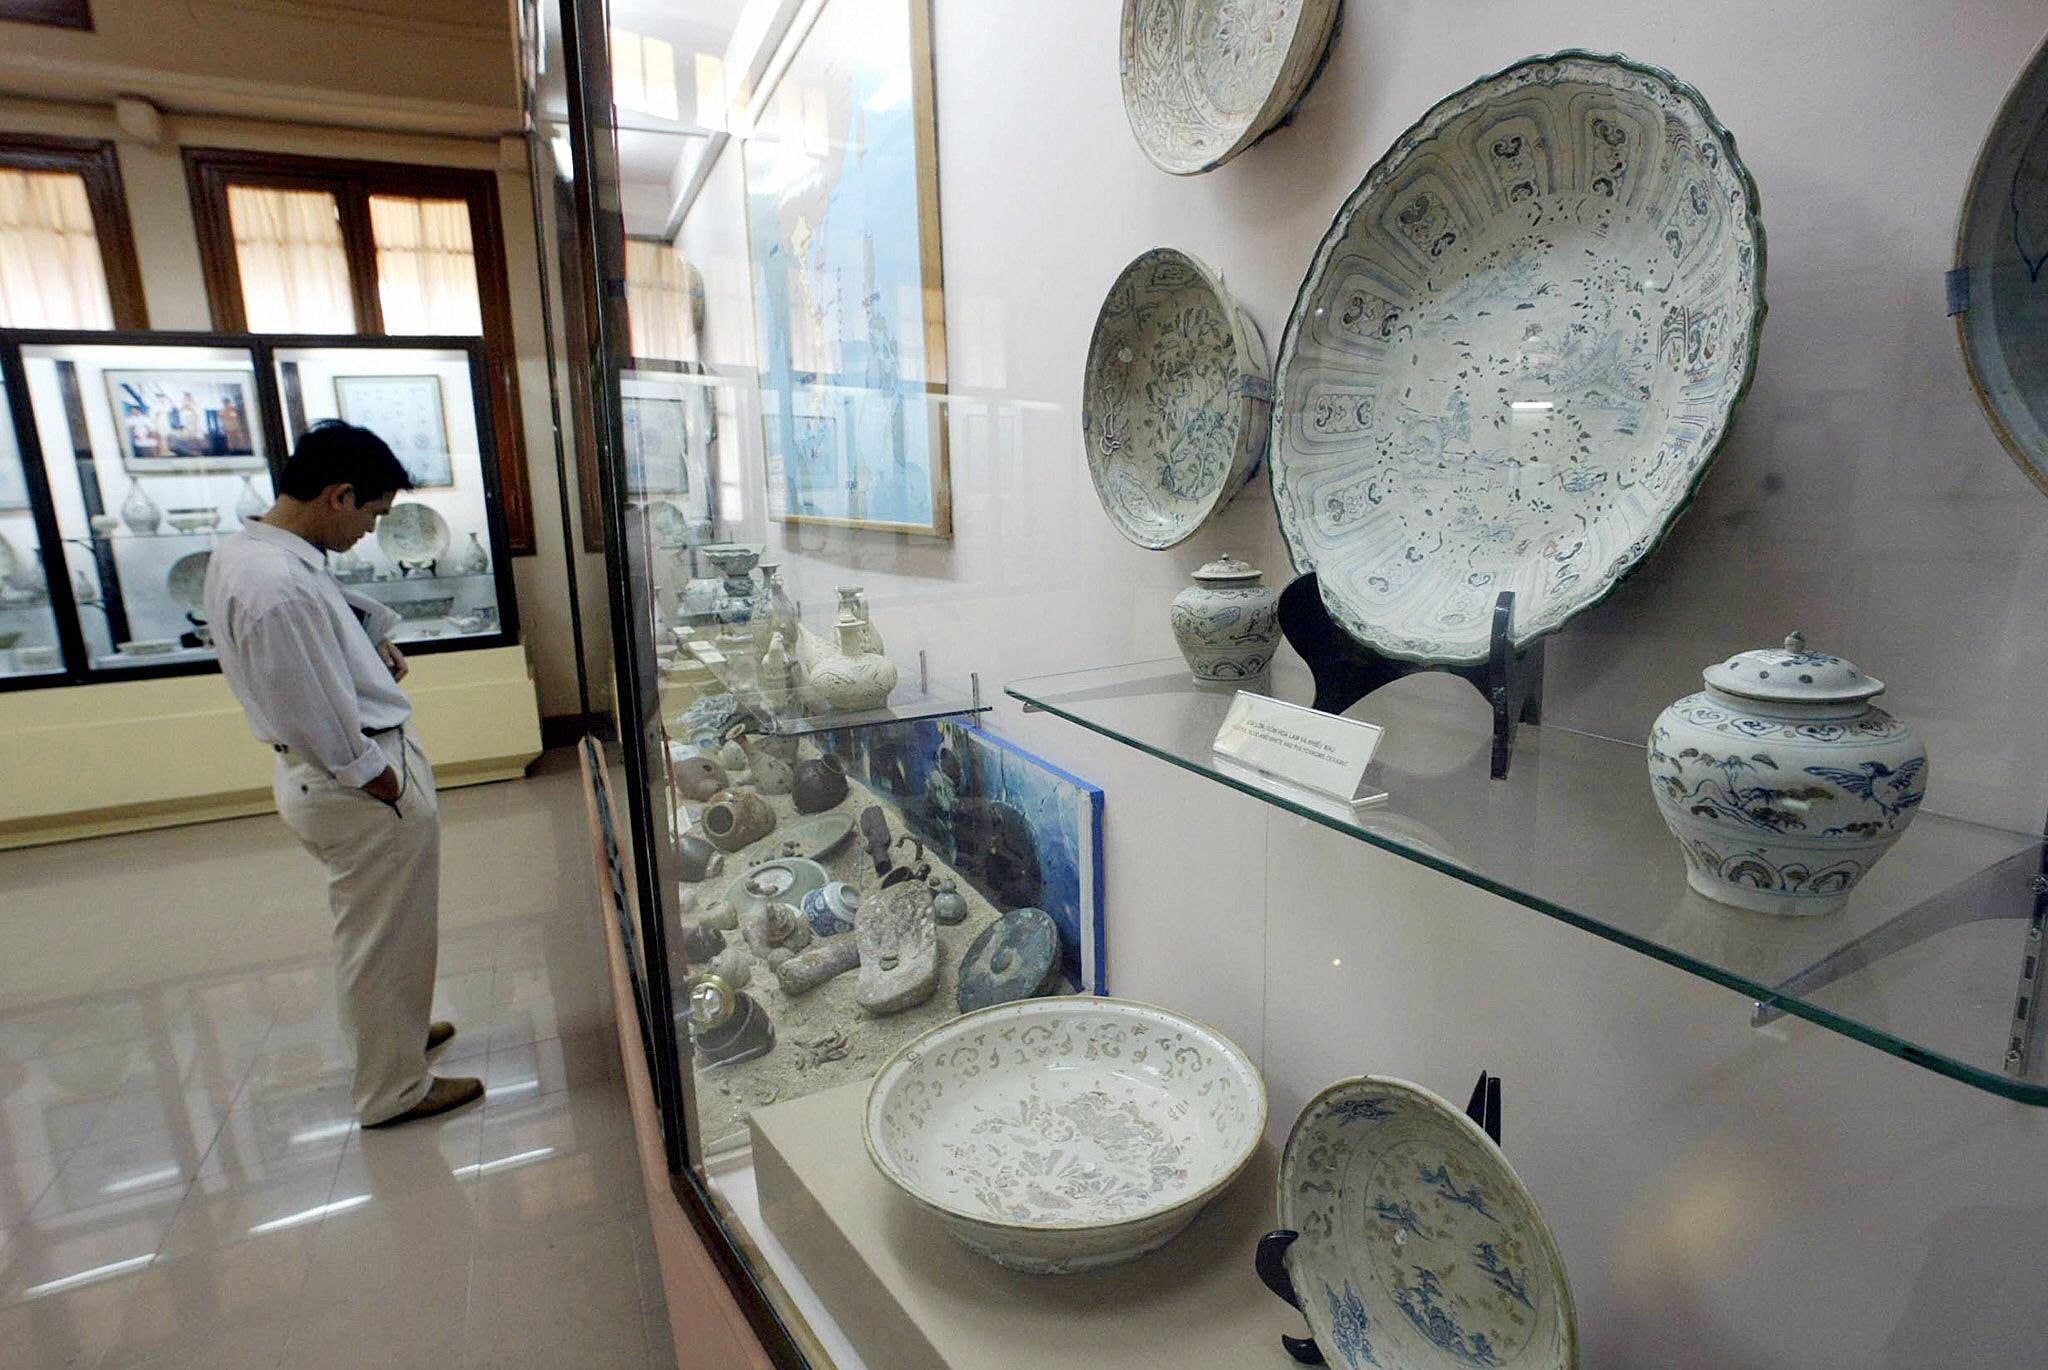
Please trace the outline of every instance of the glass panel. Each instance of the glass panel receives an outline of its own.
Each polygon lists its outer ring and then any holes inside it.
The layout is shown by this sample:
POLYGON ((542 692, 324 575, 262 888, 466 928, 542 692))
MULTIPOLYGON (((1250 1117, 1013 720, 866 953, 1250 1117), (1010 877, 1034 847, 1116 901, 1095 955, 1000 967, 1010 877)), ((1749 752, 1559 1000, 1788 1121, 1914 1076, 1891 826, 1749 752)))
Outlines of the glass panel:
POLYGON ((27 480, 14 425, 11 396, 0 386, 0 678, 61 672, 64 667, 58 640, 56 616, 50 602, 41 548, 30 502, 27 480))
POLYGON ((685 276, 694 277, 694 269, 683 263, 672 244, 631 240, 626 243, 627 297, 633 355, 641 359, 696 360, 697 319, 702 311, 702 284, 699 278, 693 293, 685 276))
POLYGON ((264 511, 273 497, 252 352, 229 346, 57 343, 24 345, 22 356, 41 451, 91 669, 126 670, 213 659, 199 596, 212 546, 237 528, 243 516, 264 511))
POLYGON ((379 195, 370 198, 372 230, 376 248, 379 297, 386 334, 458 336, 482 334, 479 292, 468 202, 379 195))
POLYGON ((369 428, 387 440, 415 480, 416 488, 401 495, 375 535, 329 560, 337 576, 398 609, 406 620, 392 635, 399 643, 497 636, 504 632, 499 571, 502 559, 492 528, 486 468, 495 470, 485 429, 480 428, 471 352, 459 349, 330 346, 279 348, 275 354, 279 390, 293 442, 310 426, 335 417, 369 428))
POLYGON ((68 329, 111 329, 113 319, 103 260, 84 179, 76 173, 31 171, 0 167, 0 327, 68 329))
POLYGON ((228 187, 228 203, 246 323, 251 332, 349 334, 357 332, 348 259, 342 235, 337 198, 328 192, 235 185, 228 187))

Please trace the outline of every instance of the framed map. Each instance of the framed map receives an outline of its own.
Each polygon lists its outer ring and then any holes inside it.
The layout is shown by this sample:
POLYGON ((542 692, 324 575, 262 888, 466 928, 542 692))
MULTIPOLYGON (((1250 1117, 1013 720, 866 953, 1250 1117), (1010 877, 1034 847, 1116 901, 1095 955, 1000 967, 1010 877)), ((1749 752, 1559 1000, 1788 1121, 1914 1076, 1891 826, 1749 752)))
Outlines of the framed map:
POLYGON ((635 496, 652 492, 687 493, 691 488, 687 459, 690 436, 686 401, 678 397, 635 395, 622 395, 622 422, 628 491, 635 496))
POLYGON ((792 35, 794 54, 769 96, 758 132, 741 146, 759 354, 766 467, 780 487, 769 492, 774 518, 950 538, 949 471, 942 399, 946 381, 929 0, 826 0, 808 31, 792 35), (801 419, 832 417, 838 440, 828 444, 801 419))
POLYGON ((434 375, 399 376, 335 376, 334 381, 339 416, 347 422, 370 430, 385 440, 412 477, 416 488, 453 487, 454 479, 446 425, 441 379, 434 375))
POLYGON ((254 395, 255 377, 251 371, 152 370, 109 370, 104 373, 124 470, 135 474, 264 468, 254 395))

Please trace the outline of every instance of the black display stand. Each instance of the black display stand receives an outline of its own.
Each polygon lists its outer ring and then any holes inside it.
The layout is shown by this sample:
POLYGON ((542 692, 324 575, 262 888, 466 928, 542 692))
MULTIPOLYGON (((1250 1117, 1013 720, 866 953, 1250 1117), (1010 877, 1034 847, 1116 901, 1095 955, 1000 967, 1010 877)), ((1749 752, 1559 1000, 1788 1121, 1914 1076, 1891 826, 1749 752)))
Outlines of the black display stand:
POLYGON ((1488 660, 1470 665, 1428 665, 1386 656, 1358 642, 1331 618, 1322 601, 1315 571, 1297 577, 1281 594, 1277 613, 1285 638, 1309 666, 1316 686, 1313 708, 1338 715, 1367 694, 1402 677, 1426 671, 1440 671, 1467 680, 1487 698, 1493 713, 1492 779, 1506 777, 1516 728, 1520 722, 1539 723, 1544 663, 1544 641, 1540 639, 1519 650, 1513 646, 1514 591, 1501 591, 1495 602, 1488 660))
MULTIPOLYGON (((1293 1229, 1277 1229, 1261 1237, 1255 1252, 1255 1272, 1269 1290, 1298 1311, 1302 1311, 1302 1305, 1285 1262, 1285 1253, 1300 1236, 1293 1229)), ((1501 1140, 1502 1104, 1500 1078, 1483 1071, 1478 1078, 1465 1112, 1498 1146, 1501 1140)), ((1313 1338, 1281 1334, 1283 1349, 1297 1362, 1306 1365, 1324 1365, 1327 1361, 1313 1338)))

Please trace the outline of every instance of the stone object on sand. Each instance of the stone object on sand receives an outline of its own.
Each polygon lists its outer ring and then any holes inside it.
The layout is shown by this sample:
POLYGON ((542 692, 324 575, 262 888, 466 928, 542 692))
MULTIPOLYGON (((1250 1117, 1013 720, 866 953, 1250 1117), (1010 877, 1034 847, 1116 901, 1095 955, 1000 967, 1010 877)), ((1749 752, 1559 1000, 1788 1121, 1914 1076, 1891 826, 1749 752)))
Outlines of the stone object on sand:
POLYGON ((937 938, 931 892, 921 879, 903 871, 876 896, 863 899, 856 915, 855 935, 859 948, 860 972, 855 997, 858 1007, 879 1017, 913 1007, 929 999, 937 984, 937 938))
POLYGON ((984 929, 963 955, 958 975, 957 1004, 962 1013, 1047 993, 1056 984, 1060 945, 1057 927, 1050 914, 1035 908, 1022 908, 1006 914, 984 929))
POLYGON ((856 967, 860 960, 859 947, 855 939, 842 937, 817 943, 785 960, 776 970, 778 981, 784 993, 793 996, 805 994, 841 974, 856 967))

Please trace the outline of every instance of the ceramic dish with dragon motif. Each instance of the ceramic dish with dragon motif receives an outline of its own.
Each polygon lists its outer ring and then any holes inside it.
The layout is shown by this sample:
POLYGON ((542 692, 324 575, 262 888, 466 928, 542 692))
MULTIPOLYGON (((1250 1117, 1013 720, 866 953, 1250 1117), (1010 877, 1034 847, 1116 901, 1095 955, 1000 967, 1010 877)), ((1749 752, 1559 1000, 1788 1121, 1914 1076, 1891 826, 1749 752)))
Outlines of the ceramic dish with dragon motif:
POLYGON ((1141 149, 1160 170, 1184 176, 1212 170, 1252 145, 1289 115, 1315 78, 1334 33, 1341 0, 1124 0, 1121 22, 1121 85, 1126 114, 1141 149))
POLYGON ((1164 1009, 1125 1000, 1074 996, 1004 1003, 939 1024, 903 1047, 878 1073, 868 1095, 864 1132, 869 1156, 881 1174, 968 1248, 1010 1269, 1039 1274, 1069 1274, 1131 1260, 1169 1241, 1238 1176, 1261 1141, 1267 1110, 1264 1084, 1254 1064, 1236 1045, 1212 1029, 1164 1009))
POLYGON ((1949 311, 1955 316, 1964 360, 1973 386, 1999 439, 2035 483, 2048 492, 2048 42, 2043 42, 2010 91, 1988 131, 1969 182, 1959 223, 1949 311))
POLYGON ((1262 461, 1268 437, 1270 392, 1265 344, 1253 320, 1230 298, 1220 278, 1192 256, 1161 246, 1141 254, 1120 273, 1098 314, 1085 365, 1082 418, 1087 464, 1098 496, 1117 531, 1141 547, 1157 551, 1184 541, 1241 489, 1262 461))
POLYGON ((1575 1308, 1557 1246, 1534 1200, 1492 1140, 1458 1108, 1422 1086, 1392 1078, 1362 1077, 1335 1083, 1312 1099, 1296 1120, 1283 1152, 1278 1189, 1279 1224, 1300 1234, 1285 1255, 1294 1288, 1327 1363, 1345 1370, 1460 1370, 1474 1366, 1567 1370, 1577 1365, 1575 1308))
POLYGON ((1399 138, 1343 205, 1312 260, 1281 342, 1273 411, 1271 490, 1295 569, 1315 572, 1324 606, 1349 634, 1381 654, 1435 665, 1485 660, 1497 595, 1512 589, 1517 645, 1554 631, 1601 599, 1662 539, 1718 452, 1752 375, 1763 314, 1764 242, 1757 191, 1728 134, 1696 91, 1669 73, 1621 58, 1571 51, 1527 59, 1444 98, 1399 138))

